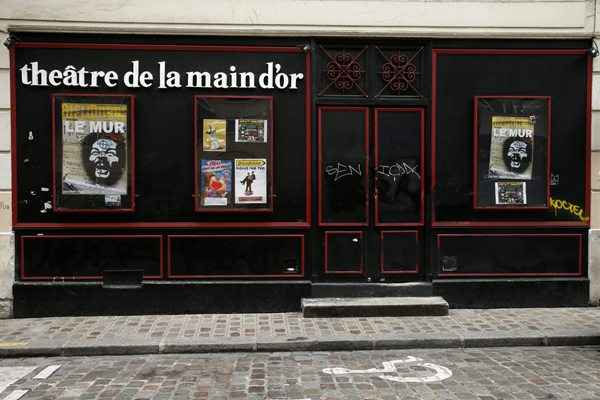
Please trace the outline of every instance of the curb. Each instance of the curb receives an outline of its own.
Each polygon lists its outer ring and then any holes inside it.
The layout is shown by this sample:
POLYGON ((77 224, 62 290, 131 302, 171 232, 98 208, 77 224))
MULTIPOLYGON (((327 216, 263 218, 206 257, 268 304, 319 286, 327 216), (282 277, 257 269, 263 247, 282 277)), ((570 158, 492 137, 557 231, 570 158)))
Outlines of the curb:
POLYGON ((0 348, 0 357, 6 358, 23 357, 53 357, 138 355, 161 354, 243 353, 271 352, 315 351, 391 350, 445 348, 452 349, 490 347, 517 347, 572 346, 587 346, 600 345, 600 335, 555 335, 549 336, 507 336, 449 337, 375 338, 371 337, 323 339, 319 340, 304 338, 296 338, 290 339, 274 337, 255 340, 236 339, 224 341, 209 340, 201 343, 183 340, 165 341, 158 343, 109 343, 91 344, 65 343, 55 347, 46 343, 24 347, 0 348))
POLYGON ((54 347, 49 343, 40 343, 22 347, 0 348, 0 357, 45 357, 68 356, 103 356, 126 355, 177 354, 233 352, 249 353, 256 352, 330 351, 391 350, 442 348, 520 347, 527 346, 533 347, 554 346, 577 346, 600 345, 600 335, 554 334, 550 336, 487 336, 415 337, 402 338, 394 337, 343 337, 331 339, 321 339, 273 337, 248 340, 237 338, 224 341, 207 340, 201 343, 181 339, 169 341, 124 344, 120 343, 64 343, 54 347))

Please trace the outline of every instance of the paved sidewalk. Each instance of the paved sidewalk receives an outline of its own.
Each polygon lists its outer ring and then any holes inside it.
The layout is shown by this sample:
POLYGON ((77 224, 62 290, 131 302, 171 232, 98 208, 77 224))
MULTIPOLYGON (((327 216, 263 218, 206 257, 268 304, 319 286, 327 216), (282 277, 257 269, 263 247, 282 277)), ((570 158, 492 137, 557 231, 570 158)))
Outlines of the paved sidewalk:
POLYGON ((116 355, 122 354, 193 353, 221 352, 373 350, 416 348, 458 348, 462 347, 587 345, 600 344, 600 308, 555 308, 542 309, 450 310, 450 316, 422 317, 332 318, 304 318, 298 313, 256 314, 229 314, 75 317, 0 320, 0 356, 116 355))

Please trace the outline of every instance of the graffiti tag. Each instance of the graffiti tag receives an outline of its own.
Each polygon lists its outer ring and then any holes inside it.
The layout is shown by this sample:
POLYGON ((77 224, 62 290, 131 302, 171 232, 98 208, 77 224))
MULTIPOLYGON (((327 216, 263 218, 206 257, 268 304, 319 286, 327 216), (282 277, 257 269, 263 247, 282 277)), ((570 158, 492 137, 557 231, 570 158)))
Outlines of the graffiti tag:
POLYGON ((325 169, 325 173, 330 176, 334 176, 334 182, 344 177, 349 176, 355 175, 362 176, 361 165, 356 163, 356 166, 343 164, 338 161, 336 165, 328 165, 325 169))
POLYGON ((379 165, 376 170, 377 174, 383 175, 387 177, 391 177, 395 178, 400 176, 409 175, 413 175, 420 179, 420 175, 417 170, 418 166, 417 165, 413 166, 408 165, 405 161, 401 163, 397 163, 390 165, 379 165))
POLYGON ((590 219, 588 216, 584 216, 584 209, 580 206, 572 203, 566 200, 560 199, 554 199, 550 196, 550 207, 554 209, 556 215, 557 211, 564 210, 568 212, 573 215, 578 217, 580 221, 586 222, 590 219))

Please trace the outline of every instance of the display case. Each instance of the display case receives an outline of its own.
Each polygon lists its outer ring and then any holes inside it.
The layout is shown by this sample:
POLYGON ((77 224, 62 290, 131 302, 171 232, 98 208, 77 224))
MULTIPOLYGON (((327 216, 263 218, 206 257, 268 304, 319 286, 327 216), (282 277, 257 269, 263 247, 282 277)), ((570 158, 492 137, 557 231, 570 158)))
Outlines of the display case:
POLYGON ((549 208, 551 162, 550 158, 551 140, 551 101, 550 97, 533 96, 529 97, 491 96, 487 97, 477 96, 474 99, 474 148, 473 208, 478 209, 545 209, 549 208))
POLYGON ((194 132, 195 154, 195 211, 200 212, 273 212, 273 154, 274 130, 272 114, 273 104, 272 97, 231 96, 194 96, 194 132))
MULTIPOLYGON (((133 212, 135 207, 135 138, 134 97, 130 95, 88 94, 56 94, 52 96, 53 158, 53 208, 55 212, 133 212)), ((32 130, 28 133, 30 140, 34 139, 32 130)))

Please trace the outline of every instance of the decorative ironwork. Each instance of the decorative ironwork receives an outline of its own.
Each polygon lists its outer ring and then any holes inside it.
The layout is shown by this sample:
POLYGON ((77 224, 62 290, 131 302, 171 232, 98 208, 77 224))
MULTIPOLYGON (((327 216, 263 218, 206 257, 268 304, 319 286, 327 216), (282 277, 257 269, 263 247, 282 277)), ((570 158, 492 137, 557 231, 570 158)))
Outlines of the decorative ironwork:
POLYGON ((374 97, 378 97, 383 95, 404 96, 414 96, 423 97, 419 90, 421 84, 420 80, 421 76, 420 68, 420 56, 423 50, 422 47, 413 52, 405 50, 397 50, 385 52, 376 46, 379 55, 384 58, 378 73, 383 83, 383 85, 374 97))
POLYGON ((368 94, 364 87, 366 82, 363 54, 365 54, 367 47, 360 49, 327 49, 322 46, 319 46, 326 59, 323 59, 321 71, 322 76, 319 95, 337 94, 348 95, 361 95, 368 98, 368 94))

